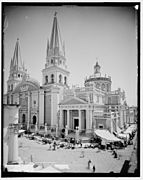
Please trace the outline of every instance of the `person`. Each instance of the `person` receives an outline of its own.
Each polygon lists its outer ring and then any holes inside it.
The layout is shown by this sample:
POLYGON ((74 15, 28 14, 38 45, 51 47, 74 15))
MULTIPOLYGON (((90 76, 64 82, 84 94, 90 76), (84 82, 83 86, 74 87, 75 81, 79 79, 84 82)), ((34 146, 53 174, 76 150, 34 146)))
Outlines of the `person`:
POLYGON ((112 155, 115 155, 115 150, 113 150, 112 155))
POLYGON ((114 158, 117 158, 117 153, 114 149, 112 155, 114 155, 114 158))
POLYGON ((95 164, 93 167, 93 174, 95 171, 95 164))
POLYGON ((117 158, 117 152, 115 152, 114 157, 115 158, 117 158))
POLYGON ((53 146, 53 150, 56 150, 56 141, 54 139, 53 146))
POLYGON ((89 160, 88 163, 88 169, 90 169, 91 164, 91 160, 89 160))

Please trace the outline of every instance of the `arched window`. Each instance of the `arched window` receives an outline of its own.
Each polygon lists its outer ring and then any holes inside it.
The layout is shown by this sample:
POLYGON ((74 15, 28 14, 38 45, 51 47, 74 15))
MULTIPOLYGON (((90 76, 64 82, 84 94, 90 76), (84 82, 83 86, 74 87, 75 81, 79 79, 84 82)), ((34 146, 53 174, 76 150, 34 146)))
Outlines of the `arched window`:
POLYGON ((45 79, 45 84, 49 83, 48 82, 48 76, 46 74, 45 79))
POLYGON ((51 77, 51 83, 54 83, 54 74, 52 74, 51 77))
POLYGON ((34 114, 33 119, 33 123, 35 126, 36 122, 36 116, 34 114))
POLYGON ((60 73, 59 78, 59 83, 62 83, 62 75, 60 73))
POLYGON ((64 84, 67 84, 67 77, 65 75, 64 80, 64 84))
POLYGON ((51 60, 51 64, 54 64, 54 60, 52 58, 51 60))
POLYGON ((105 84, 103 83, 101 87, 101 88, 104 92, 105 88, 105 84))
POLYGON ((100 88, 100 84, 98 83, 96 83, 96 88, 99 89, 100 88))
POLYGON ((13 83, 11 86, 11 90, 13 91, 13 83))
POLYGON ((11 95, 11 104, 13 104, 13 95, 11 95))
POLYGON ((10 91, 10 85, 8 85, 8 91, 10 91))
POLYGON ((33 101, 34 106, 36 106, 36 100, 33 101))

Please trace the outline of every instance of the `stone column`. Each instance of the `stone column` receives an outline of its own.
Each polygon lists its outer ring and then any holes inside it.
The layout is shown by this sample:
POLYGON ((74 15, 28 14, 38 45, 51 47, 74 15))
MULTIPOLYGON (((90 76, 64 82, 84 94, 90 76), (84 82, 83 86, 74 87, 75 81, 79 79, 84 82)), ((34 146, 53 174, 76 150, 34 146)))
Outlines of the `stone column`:
POLYGON ((113 121, 112 123, 113 119, 113 116, 111 110, 111 106, 109 106, 109 110, 110 118, 110 131, 112 134, 113 130, 113 121))
POLYGON ((81 130, 81 110, 78 110, 79 116, 79 130, 81 130))
POLYGON ((79 140, 79 127, 76 127, 76 132, 75 137, 76 141, 79 140))
POLYGON ((92 127, 93 115, 93 110, 90 110, 90 121, 89 128, 90 126, 90 131, 92 131, 92 127))
POLYGON ((91 109, 87 109, 86 112, 86 132, 90 132, 88 133, 92 132, 92 117, 93 119, 92 114, 92 110, 91 109))
POLYGON ((58 128, 62 129, 63 127, 63 111, 64 110, 60 109, 60 114, 59 125, 60 127, 58 128))
POLYGON ((57 138, 59 134, 58 133, 58 124, 56 124, 56 136, 57 138))
POLYGON ((90 122, 89 109, 86 109, 86 132, 87 134, 90 130, 90 122))
POLYGON ((39 132, 38 131, 38 125, 36 121, 35 128, 35 133, 39 132))
POLYGON ((45 126, 45 135, 47 135, 47 124, 46 122, 44 128, 45 126))
POLYGON ((93 125, 93 135, 95 135, 96 127, 97 126, 93 125))
POLYGON ((68 126, 66 124, 65 133, 65 137, 69 136, 68 135, 68 126))
POLYGON ((113 133, 113 124, 114 116, 111 112, 111 127, 110 132, 113 133))
POLYGON ((28 90, 28 113, 27 126, 27 130, 28 130, 30 126, 29 127, 30 119, 30 92, 28 90))
POLYGON ((8 163, 12 164, 14 163, 18 163, 19 159, 18 158, 18 116, 19 118, 18 113, 18 111, 19 107, 18 109, 15 105, 15 107, 11 107, 10 112, 9 110, 10 115, 9 118, 10 120, 8 121, 12 121, 9 124, 9 134, 8 149, 8 163))
POLYGON ((67 110, 67 128, 69 128, 69 117, 70 113, 69 115, 69 110, 67 110))
POLYGON ((44 126, 44 91, 42 90, 40 90, 39 95, 39 124, 43 124, 44 126))
POLYGON ((115 113, 116 115, 116 131, 117 133, 118 121, 118 112, 117 109, 115 113))

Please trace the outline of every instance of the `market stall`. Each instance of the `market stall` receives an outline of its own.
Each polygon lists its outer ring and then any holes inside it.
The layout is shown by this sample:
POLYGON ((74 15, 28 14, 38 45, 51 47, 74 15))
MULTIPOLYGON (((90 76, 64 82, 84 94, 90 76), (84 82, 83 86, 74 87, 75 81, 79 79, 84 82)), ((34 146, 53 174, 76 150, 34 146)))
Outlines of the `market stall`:
POLYGON ((107 130, 101 130, 97 129, 96 131, 95 129, 95 134, 99 137, 107 141, 112 142, 118 142, 122 140, 118 138, 112 134, 107 130))

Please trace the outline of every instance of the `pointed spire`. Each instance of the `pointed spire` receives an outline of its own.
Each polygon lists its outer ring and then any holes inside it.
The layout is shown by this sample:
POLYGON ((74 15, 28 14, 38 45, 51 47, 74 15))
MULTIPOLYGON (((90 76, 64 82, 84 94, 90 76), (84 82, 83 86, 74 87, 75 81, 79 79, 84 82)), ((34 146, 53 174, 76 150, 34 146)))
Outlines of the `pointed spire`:
POLYGON ((10 72, 13 68, 13 60, 11 58, 10 67, 10 72))
POLYGON ((63 51, 65 57, 65 41, 63 41, 63 51))
POLYGON ((21 57, 20 48, 19 42, 19 38, 17 38, 17 41, 15 47, 13 59, 13 66, 14 70, 23 70, 23 66, 21 57))
POLYGON ((23 64, 22 67, 23 65, 23 70, 25 70, 25 65, 23 60, 23 64))
POLYGON ((50 45, 50 49, 52 49, 55 55, 59 55, 61 51, 63 54, 63 49, 60 35, 60 31, 58 25, 57 16, 57 12, 55 12, 54 17, 52 30, 51 34, 50 45))
POLYGON ((49 53, 49 38, 47 41, 47 46, 46 57, 48 57, 49 53))

